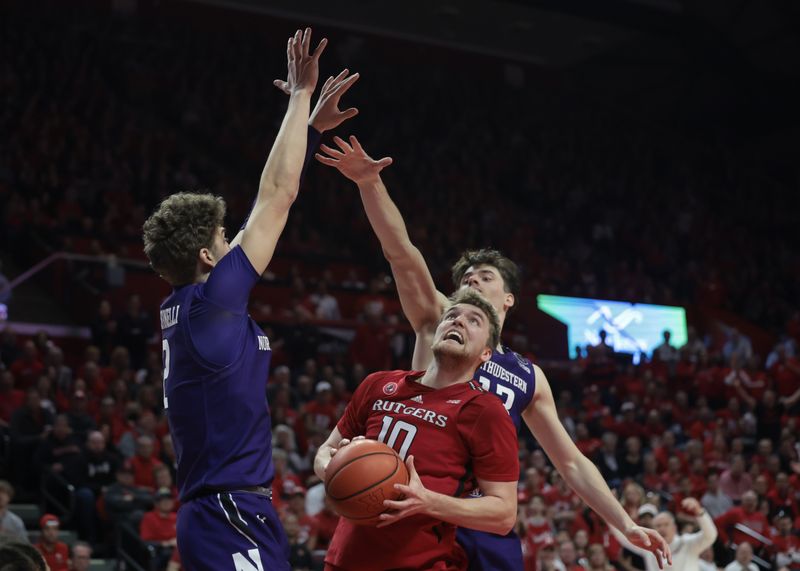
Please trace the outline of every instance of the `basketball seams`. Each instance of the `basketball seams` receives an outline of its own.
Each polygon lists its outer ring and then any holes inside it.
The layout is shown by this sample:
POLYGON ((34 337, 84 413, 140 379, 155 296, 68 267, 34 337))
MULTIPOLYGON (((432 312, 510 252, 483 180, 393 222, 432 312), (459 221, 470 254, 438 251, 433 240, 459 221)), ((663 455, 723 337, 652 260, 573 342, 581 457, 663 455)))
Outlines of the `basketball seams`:
POLYGON ((326 494, 336 501, 345 501, 370 490, 382 484, 398 473, 400 460, 398 456, 394 453, 380 451, 376 451, 361 455, 348 461, 344 464, 332 475, 328 478, 325 487, 326 494), (395 460, 395 465, 394 470, 381 480, 376 482, 371 485, 345 497, 336 497, 329 493, 329 487, 334 481, 338 475, 342 473, 345 468, 351 464, 361 459, 377 455, 393 456, 395 460))

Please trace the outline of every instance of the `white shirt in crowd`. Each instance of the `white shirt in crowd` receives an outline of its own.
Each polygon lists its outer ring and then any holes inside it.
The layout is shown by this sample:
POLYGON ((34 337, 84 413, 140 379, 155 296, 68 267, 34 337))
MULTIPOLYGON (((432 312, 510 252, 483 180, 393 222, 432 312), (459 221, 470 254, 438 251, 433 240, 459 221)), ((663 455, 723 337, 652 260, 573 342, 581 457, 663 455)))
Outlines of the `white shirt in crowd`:
MULTIPOLYGON (((711 517, 706 512, 697 518, 697 522, 700 528, 698 532, 690 534, 676 535, 670 545, 673 561, 671 565, 664 561, 663 570, 700 571, 700 554, 713 544, 717 537, 718 533, 711 517)), ((619 542, 627 549, 643 557, 645 564, 646 571, 659 571, 657 559, 652 553, 632 544, 624 535, 615 528, 611 526, 612 531, 619 542)))
POLYGON ((759 571, 759 569, 753 562, 749 563, 746 567, 737 561, 733 561, 724 568, 724 571, 759 571))

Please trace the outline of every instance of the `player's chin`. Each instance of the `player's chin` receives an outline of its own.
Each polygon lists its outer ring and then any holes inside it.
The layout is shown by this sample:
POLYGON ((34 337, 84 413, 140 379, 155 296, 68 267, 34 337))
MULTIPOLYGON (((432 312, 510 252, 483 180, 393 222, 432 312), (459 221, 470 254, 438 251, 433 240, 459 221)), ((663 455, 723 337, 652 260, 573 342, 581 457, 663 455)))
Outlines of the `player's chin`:
POLYGON ((457 357, 465 355, 465 346, 457 344, 456 342, 445 340, 441 340, 432 347, 434 354, 438 356, 457 357))

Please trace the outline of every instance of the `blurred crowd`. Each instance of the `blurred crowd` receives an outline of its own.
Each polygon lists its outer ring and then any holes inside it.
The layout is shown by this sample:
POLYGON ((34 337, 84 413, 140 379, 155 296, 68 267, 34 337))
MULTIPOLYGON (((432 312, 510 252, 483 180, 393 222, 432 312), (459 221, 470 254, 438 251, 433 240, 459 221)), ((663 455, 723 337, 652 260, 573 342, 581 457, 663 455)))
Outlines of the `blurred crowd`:
MULTIPOLYGON (((668 331, 650 359, 635 365, 603 342, 582 348, 578 357, 552 376, 560 418, 582 452, 592 458, 635 521, 648 526, 665 510, 676 515, 676 533, 692 531, 696 515, 683 513, 682 506, 689 497, 697 500, 714 520, 720 538, 704 556, 711 569, 722 568, 736 557, 753 557, 782 570, 800 567, 800 367, 796 339, 779 343, 765 360, 752 356, 746 338, 733 339, 721 349, 712 349, 692 330, 684 347, 671 346, 668 331)), ((130 336, 129 322, 150 322, 148 314, 131 303, 124 307, 103 309, 121 327, 113 334, 95 323, 92 344, 68 355, 45 334, 20 339, 7 329, 0 344, 0 428, 12 443, 0 487, 0 532, 25 536, 6 508, 13 494, 35 502, 43 488, 56 496, 71 485, 70 513, 59 514, 79 538, 98 553, 114 554, 114 529, 125 525, 151 546, 159 568, 179 569, 175 547, 175 513, 179 505, 175 484, 175 457, 163 409, 161 366, 151 328, 142 337, 130 336)), ((324 488, 312 471, 314 454, 338 420, 358 383, 372 368, 351 353, 334 358, 322 354, 295 365, 291 359, 272 368, 267 396, 272 417, 275 472, 273 498, 291 539, 296 568, 316 569, 338 520, 325 501, 324 488)), ((519 450, 521 464, 518 526, 529 569, 645 569, 635 553, 626 551, 605 525, 567 488, 527 429, 522 429, 519 450)), ((280 349, 287 354, 294 350, 290 339, 280 349)))
MULTIPOLYGON (((667 334, 652 358, 634 366, 604 343, 579 349, 578 357, 554 377, 561 419, 582 451, 594 460, 635 521, 650 526, 664 509, 676 514, 676 534, 695 530, 696 516, 682 511, 685 499, 696 498, 715 522, 719 538, 703 556, 708 569, 749 569, 758 561, 778 569, 800 570, 800 426, 800 319, 797 315, 800 251, 791 239, 798 195, 759 173, 759 165, 723 145, 711 153, 662 128, 657 136, 621 113, 599 112, 566 86, 516 80, 498 62, 335 32, 324 62, 326 75, 347 66, 363 75, 347 99, 362 110, 340 133, 356 133, 371 154, 396 159, 385 178, 439 284, 456 254, 468 247, 492 244, 522 265, 526 291, 666 303, 695 303, 730 309, 781 338, 767 358, 756 356, 747 338, 735 332, 719 347, 692 331, 685 347, 673 347, 667 334)), ((283 41, 292 26, 276 21, 241 22, 233 16, 188 15, 168 4, 132 15, 50 2, 46 11, 11 1, 0 19, 0 129, 0 239, 13 262, 25 268, 53 249, 141 258, 141 222, 157 201, 176 190, 206 188, 227 198, 232 226, 244 219, 285 102, 271 81, 285 70, 283 41)), ((86 558, 89 550, 113 556, 121 527, 135 531, 159 568, 180 569, 175 543, 175 457, 164 415, 155 311, 134 294, 123 303, 103 300, 91 316, 92 343, 69 348, 43 334, 25 338, 7 329, 0 340, 0 431, 6 436, 0 486, 0 533, 27 540, 25 529, 8 507, 10 500, 38 502, 45 488, 69 509, 42 517, 39 547, 55 570, 70 556, 52 531, 64 525, 79 535, 71 557, 86 558)), ((361 210, 356 189, 338 175, 317 164, 311 168, 277 251, 280 257, 319 268, 311 277, 293 269, 267 277, 289 289, 284 303, 255 301, 251 313, 264 324, 274 352, 268 395, 273 422, 276 475, 272 495, 290 538, 295 569, 316 568, 338 521, 311 469, 314 454, 340 416, 357 384, 372 370, 408 367, 408 339, 382 258, 361 210), (352 334, 342 339, 314 322, 353 319, 352 334), (345 269, 337 274, 324 270, 333 261, 345 269)), ((529 570, 646 569, 564 485, 536 442, 522 429, 518 527, 529 570)))
MULTIPOLYGON (((737 155, 735 142, 710 149, 691 144, 664 126, 642 125, 619 110, 598 108, 565 77, 547 84, 536 69, 518 68, 516 75, 495 60, 325 30, 332 39, 322 74, 334 73, 346 66, 363 76, 345 101, 360 108, 360 115, 340 128, 342 135, 357 134, 370 153, 396 159, 386 174, 387 185, 406 216, 413 239, 439 276, 460 250, 491 244, 519 262, 525 271, 525 291, 665 303, 698 303, 728 308, 775 333, 797 305, 800 252, 791 237, 799 193, 768 176, 755 157, 737 155)), ((199 8, 190 14, 168 4, 130 15, 49 2, 47 11, 12 1, 3 20, 0 126, 7 135, 0 143, 0 212, 3 238, 23 267, 38 259, 33 253, 44 247, 141 257, 140 230, 144 217, 159 199, 177 190, 207 188, 228 199, 231 225, 237 227, 247 213, 264 160, 279 123, 285 96, 271 85, 285 70, 283 43, 289 24, 199 8)), ((385 266, 361 210, 354 186, 323 165, 312 165, 277 254, 315 260, 340 260, 379 269, 385 266)))

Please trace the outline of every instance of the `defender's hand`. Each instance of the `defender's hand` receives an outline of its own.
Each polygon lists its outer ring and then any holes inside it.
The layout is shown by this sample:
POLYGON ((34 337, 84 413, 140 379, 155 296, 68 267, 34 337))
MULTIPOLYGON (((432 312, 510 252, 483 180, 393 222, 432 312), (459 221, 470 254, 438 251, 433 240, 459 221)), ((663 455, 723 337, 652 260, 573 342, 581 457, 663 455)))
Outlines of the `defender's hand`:
POLYGON ((631 543, 654 554, 657 560, 660 569, 664 569, 664 561, 667 561, 671 566, 672 562, 671 552, 669 546, 661 535, 655 530, 635 525, 625 531, 625 535, 631 543))
POLYGON ((319 162, 337 169, 347 178, 358 184, 378 177, 380 172, 386 167, 392 164, 393 160, 389 157, 385 157, 379 160, 372 159, 364 150, 354 135, 349 137, 350 144, 338 137, 333 138, 340 150, 335 149, 323 144, 320 148, 326 155, 317 152, 315 156, 319 162))
POLYGON ((297 30, 294 36, 287 41, 288 76, 286 81, 274 80, 274 84, 288 94, 304 91, 311 93, 315 89, 319 74, 319 59, 327 44, 327 39, 323 38, 318 45, 313 54, 310 53, 311 29, 306 27, 305 31, 297 30))
POLYGON ((315 107, 310 116, 309 124, 321 133, 335 128, 345 121, 357 115, 359 111, 354 106, 343 111, 339 109, 340 99, 359 78, 358 72, 348 76, 349 70, 345 69, 335 77, 331 76, 325 81, 315 107))

